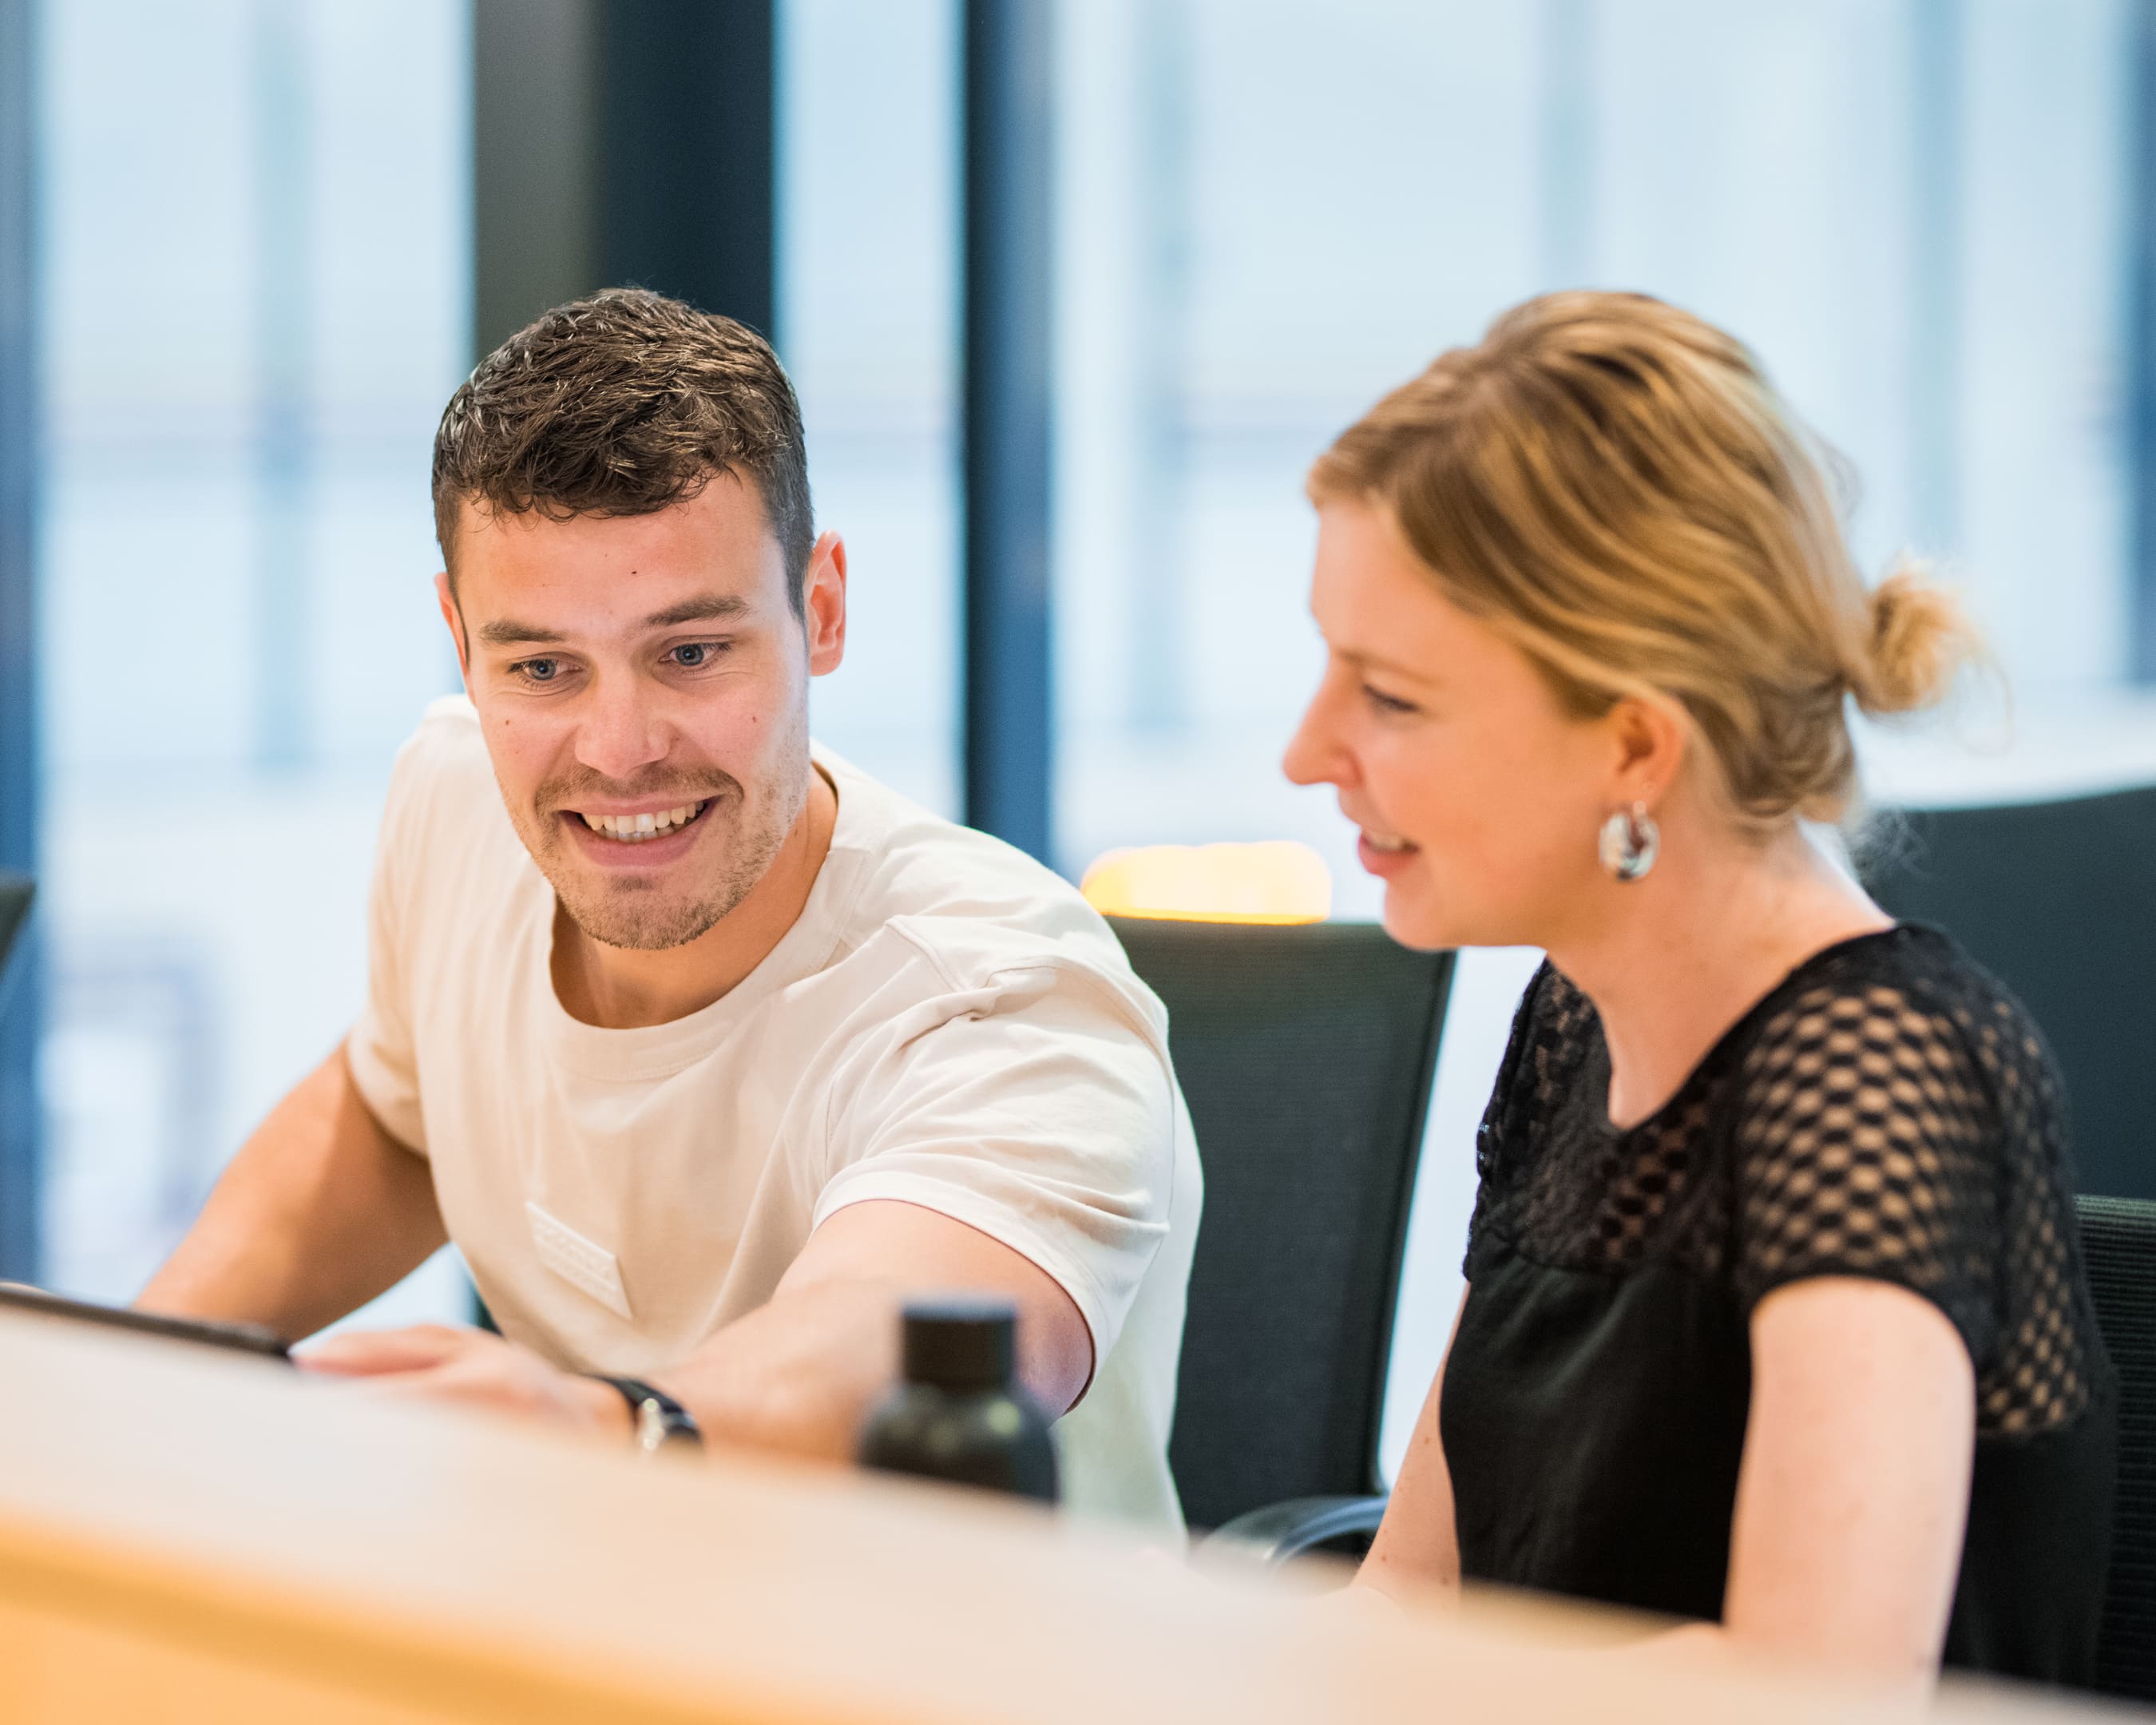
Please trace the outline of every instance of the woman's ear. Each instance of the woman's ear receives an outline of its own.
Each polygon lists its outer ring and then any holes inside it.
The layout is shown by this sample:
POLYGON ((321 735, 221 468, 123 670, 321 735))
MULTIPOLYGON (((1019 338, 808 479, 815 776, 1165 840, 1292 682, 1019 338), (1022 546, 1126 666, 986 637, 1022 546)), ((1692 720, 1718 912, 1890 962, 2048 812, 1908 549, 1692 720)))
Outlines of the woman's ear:
POLYGON ((1651 807, 1666 793, 1679 775, 1689 743, 1689 730, 1676 703, 1628 696, 1617 701, 1604 718, 1615 747, 1609 797, 1613 807, 1644 802, 1651 807))

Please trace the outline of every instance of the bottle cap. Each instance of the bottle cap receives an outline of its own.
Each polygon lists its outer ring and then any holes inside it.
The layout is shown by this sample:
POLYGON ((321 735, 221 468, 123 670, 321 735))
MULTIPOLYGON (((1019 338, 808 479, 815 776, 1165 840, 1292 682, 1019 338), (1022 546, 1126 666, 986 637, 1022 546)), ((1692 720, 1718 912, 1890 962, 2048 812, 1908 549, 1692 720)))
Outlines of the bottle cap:
POLYGON ((991 1390, 1009 1385, 1014 1373, 1016 1312, 1012 1301, 998 1298, 952 1296, 907 1301, 903 1312, 903 1371, 906 1381, 958 1392, 991 1390))

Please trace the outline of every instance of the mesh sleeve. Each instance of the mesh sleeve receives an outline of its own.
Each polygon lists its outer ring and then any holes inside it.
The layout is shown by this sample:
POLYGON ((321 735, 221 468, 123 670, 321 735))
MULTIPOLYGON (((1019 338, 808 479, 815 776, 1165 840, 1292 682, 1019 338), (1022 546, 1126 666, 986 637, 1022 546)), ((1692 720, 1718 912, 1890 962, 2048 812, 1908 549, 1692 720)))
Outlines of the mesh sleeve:
POLYGON ((1799 996, 1770 1019, 1745 1057, 1736 1136, 1733 1281, 1745 1311, 1777 1287, 1809 1277, 1844 1275, 1894 1282, 1931 1301, 1955 1324, 1980 1373, 1999 1347, 1998 1287, 2002 1251, 1998 1177, 1999 1122, 1988 1084, 1951 1015, 1916 1003, 1901 988, 1881 983, 1853 993, 1820 988, 1799 996))
POLYGON ((1534 1039, 1538 1004, 1554 969, 1546 959, 1530 979, 1517 1005, 1491 1096, 1476 1134, 1474 1153, 1478 1182, 1463 1248, 1462 1274, 1471 1280, 1476 1244, 1494 1202, 1493 1187, 1498 1174, 1498 1146, 1509 1112, 1518 1102, 1528 1048, 1534 1039))

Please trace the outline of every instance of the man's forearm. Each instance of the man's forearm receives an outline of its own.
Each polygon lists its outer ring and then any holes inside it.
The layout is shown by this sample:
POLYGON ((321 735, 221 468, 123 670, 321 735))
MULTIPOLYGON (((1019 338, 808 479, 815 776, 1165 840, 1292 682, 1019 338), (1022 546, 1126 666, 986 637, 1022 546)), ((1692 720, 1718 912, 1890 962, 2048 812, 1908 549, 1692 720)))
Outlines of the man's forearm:
POLYGON ((192 1317, 259 1322, 295 1338, 310 1334, 390 1287, 445 1240, 427 1162, 385 1133, 357 1093, 341 1048, 285 1096, 233 1159, 189 1233, 136 1302, 145 1309, 192 1317))
POLYGON ((834 1283, 785 1295, 728 1327, 680 1364, 660 1375, 665 1389, 687 1406, 709 1438, 825 1459, 850 1460, 867 1412, 890 1390, 899 1372, 900 1288, 874 1284, 834 1283))
POLYGON ((1022 1384, 1051 1416, 1060 1416, 1078 1399, 1092 1373, 1092 1342, 1085 1321, 1062 1288, 1038 1267, 1003 1243, 932 1210, 896 1200, 860 1203, 839 1211, 818 1230, 768 1303, 725 1328, 656 1381, 685 1405, 713 1438, 831 1459, 850 1458, 864 1419, 900 1376, 901 1312, 908 1296, 932 1289, 1008 1298, 1018 1314, 1018 1367, 1022 1384))

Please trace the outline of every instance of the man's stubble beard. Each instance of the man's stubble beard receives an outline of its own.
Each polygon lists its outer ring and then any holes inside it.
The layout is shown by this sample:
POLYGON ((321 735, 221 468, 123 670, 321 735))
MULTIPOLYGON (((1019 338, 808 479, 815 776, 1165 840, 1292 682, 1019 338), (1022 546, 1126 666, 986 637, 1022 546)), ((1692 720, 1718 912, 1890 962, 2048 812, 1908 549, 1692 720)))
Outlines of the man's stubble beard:
POLYGON ((639 798, 656 792, 680 795, 684 803, 709 799, 696 825, 728 819, 737 824, 731 833, 705 833, 691 857, 718 846, 716 874, 685 899, 669 901, 654 882, 596 880, 572 851, 557 810, 575 801, 572 788, 542 786, 531 811, 511 813, 524 845, 572 922, 588 939, 624 950, 660 951, 684 946, 707 932, 742 903, 766 875, 797 822, 808 799, 810 765, 806 724, 802 723, 781 752, 753 807, 739 780, 721 773, 700 783, 651 786, 630 793, 639 798))

